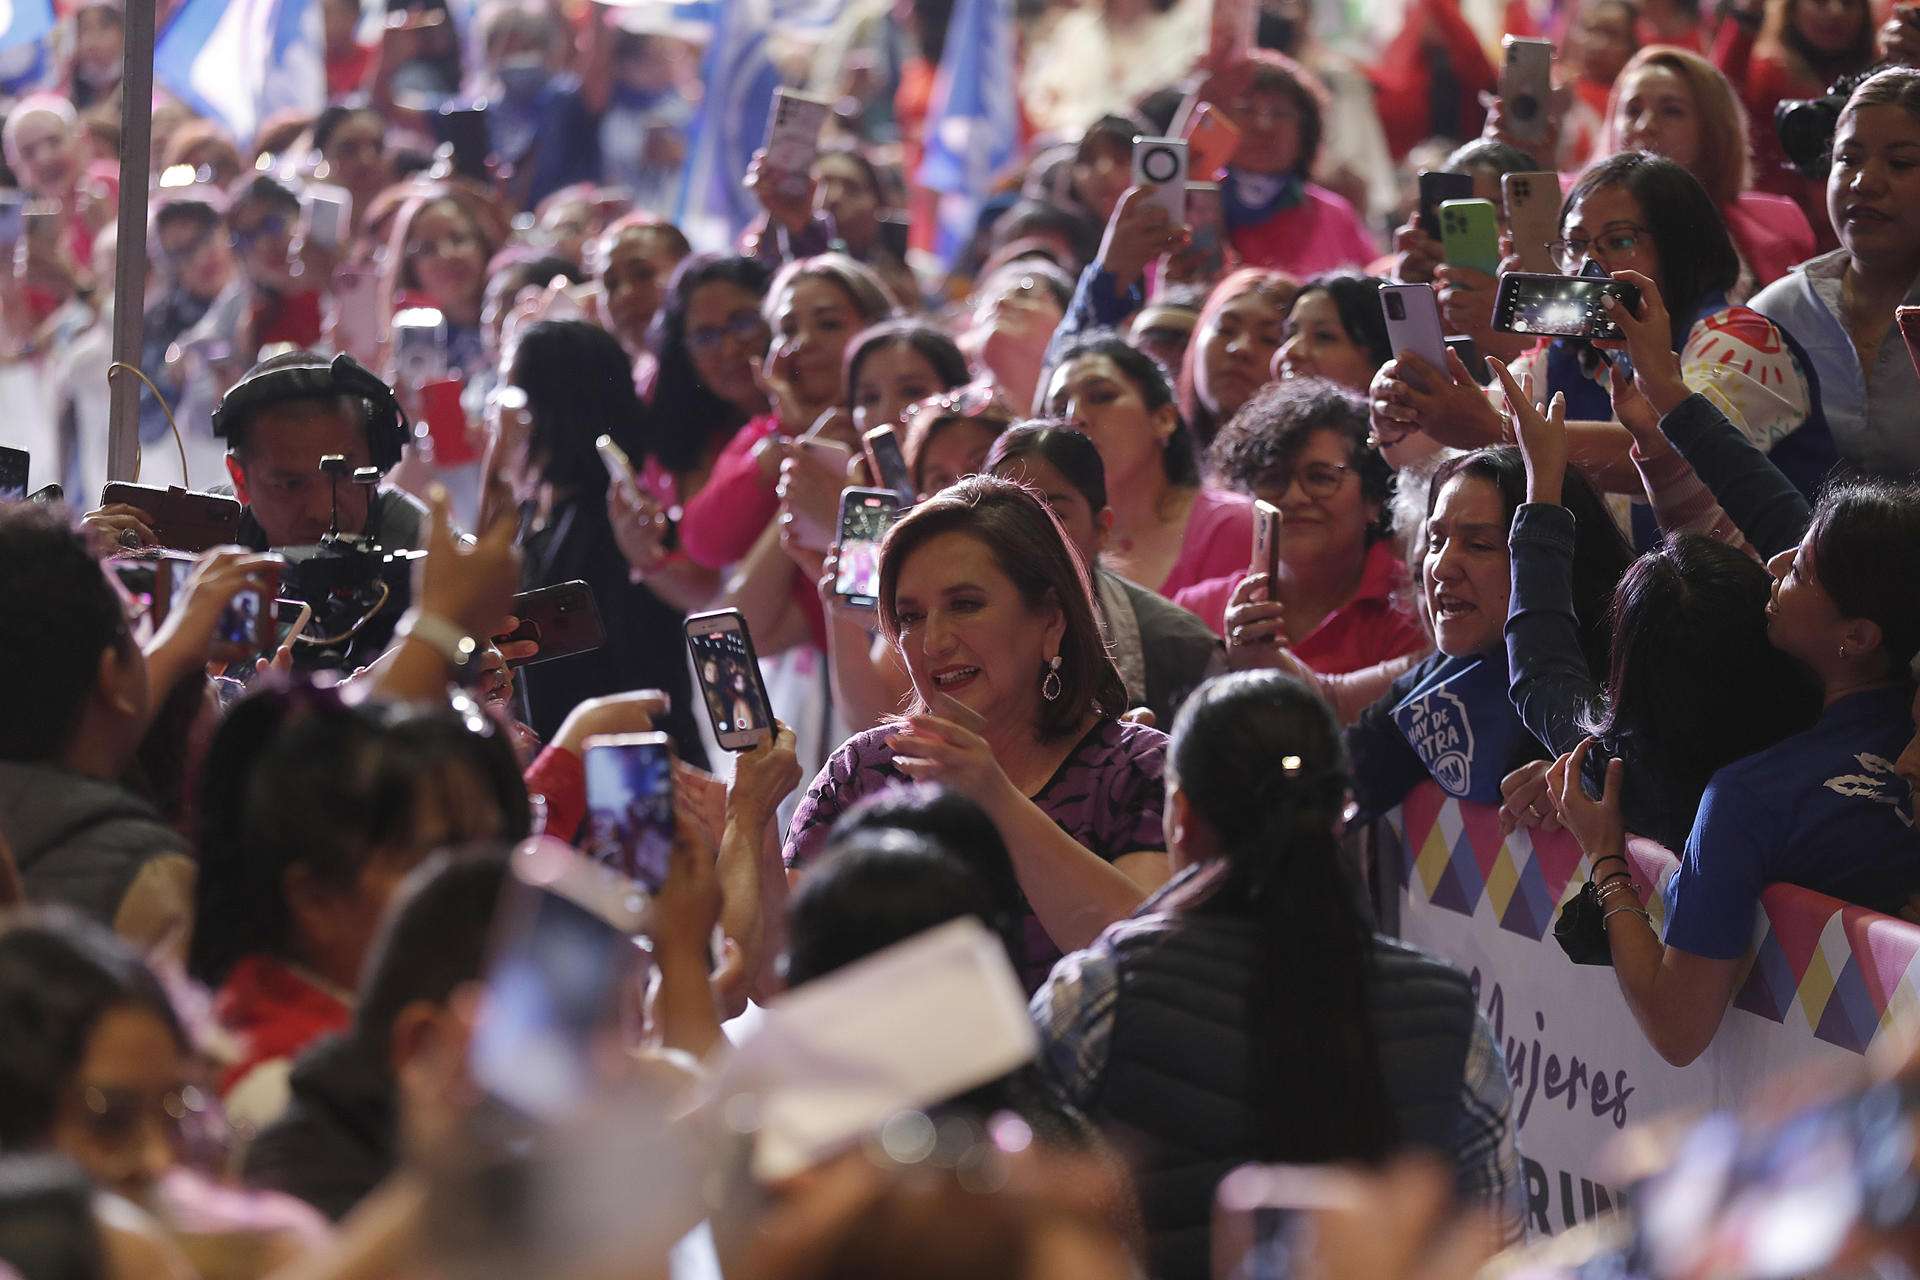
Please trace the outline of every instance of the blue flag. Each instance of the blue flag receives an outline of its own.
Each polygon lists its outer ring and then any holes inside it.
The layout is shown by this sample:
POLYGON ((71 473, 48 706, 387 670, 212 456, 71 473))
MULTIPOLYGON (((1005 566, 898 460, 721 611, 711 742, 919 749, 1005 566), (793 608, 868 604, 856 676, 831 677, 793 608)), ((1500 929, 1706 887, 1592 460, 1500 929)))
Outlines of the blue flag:
POLYGON ((958 0, 934 83, 919 181, 923 187, 941 194, 936 254, 949 266, 973 234, 980 209, 997 178, 1016 158, 1019 136, 1012 0, 958 0))
POLYGON ((198 113, 218 121, 246 146, 266 117, 283 110, 318 111, 327 101, 320 5, 317 0, 184 0, 157 41, 154 60, 155 81, 198 113))
POLYGON ((55 27, 55 16, 51 0, 0 0, 0 50, 45 40, 55 27))
POLYGON ((688 132, 687 156, 676 221, 697 250, 725 252, 760 209, 742 183, 755 151, 763 142, 774 92, 782 82, 770 50, 774 16, 768 0, 720 0, 714 35, 702 64, 705 94, 688 132))

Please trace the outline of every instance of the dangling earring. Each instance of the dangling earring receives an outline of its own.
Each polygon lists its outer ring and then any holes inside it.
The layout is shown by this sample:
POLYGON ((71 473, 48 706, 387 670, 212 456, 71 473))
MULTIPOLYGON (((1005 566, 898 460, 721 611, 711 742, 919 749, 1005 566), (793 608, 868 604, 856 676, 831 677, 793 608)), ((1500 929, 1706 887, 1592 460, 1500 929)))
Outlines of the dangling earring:
POLYGON ((1061 655, 1055 655, 1048 663, 1041 687, 1041 695, 1044 700, 1050 702, 1057 700, 1062 694, 1062 683, 1059 671, 1062 661, 1061 655))

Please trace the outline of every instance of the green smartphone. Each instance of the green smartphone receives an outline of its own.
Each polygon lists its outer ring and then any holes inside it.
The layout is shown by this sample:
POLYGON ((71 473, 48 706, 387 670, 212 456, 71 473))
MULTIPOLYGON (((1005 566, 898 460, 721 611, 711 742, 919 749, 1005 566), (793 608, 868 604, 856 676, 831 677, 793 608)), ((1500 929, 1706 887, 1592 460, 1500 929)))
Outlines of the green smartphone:
POLYGON ((1471 268, 1491 276, 1498 274, 1501 259, 1497 210, 1491 201, 1480 199, 1457 199, 1442 202, 1439 207, 1442 240, 1446 265, 1471 268))

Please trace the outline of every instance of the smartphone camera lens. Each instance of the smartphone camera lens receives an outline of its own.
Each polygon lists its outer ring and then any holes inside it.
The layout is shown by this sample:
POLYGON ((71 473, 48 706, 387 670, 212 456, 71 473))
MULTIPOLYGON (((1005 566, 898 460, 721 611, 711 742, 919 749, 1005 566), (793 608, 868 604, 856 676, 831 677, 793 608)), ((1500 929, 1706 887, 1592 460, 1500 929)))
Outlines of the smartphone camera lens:
POLYGON ((1385 302, 1388 318, 1394 321, 1403 321, 1405 317, 1404 299, 1398 293, 1388 293, 1385 297, 1385 302))
POLYGON ((1150 180, 1156 183, 1167 183, 1173 181, 1179 174, 1179 159, 1176 153, 1168 148, 1160 147, 1147 150, 1142 157, 1141 166, 1143 174, 1150 180))

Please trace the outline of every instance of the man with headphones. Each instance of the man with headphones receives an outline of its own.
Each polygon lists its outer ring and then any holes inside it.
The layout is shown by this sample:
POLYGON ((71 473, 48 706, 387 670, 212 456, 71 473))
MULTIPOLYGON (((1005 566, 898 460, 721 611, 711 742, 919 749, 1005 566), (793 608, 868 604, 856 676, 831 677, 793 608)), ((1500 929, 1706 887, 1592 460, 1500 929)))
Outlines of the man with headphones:
POLYGON ((427 512, 419 502, 398 488, 354 484, 348 476, 332 477, 319 470, 322 457, 344 456, 349 472, 371 466, 384 474, 397 464, 411 428, 393 393, 377 376, 346 354, 330 358, 308 350, 278 355, 256 364, 227 392, 213 416, 213 435, 228 442, 227 467, 237 496, 245 505, 237 541, 255 550, 313 545, 333 529, 336 507, 340 534, 364 535, 387 550, 414 549, 424 544, 427 512))

